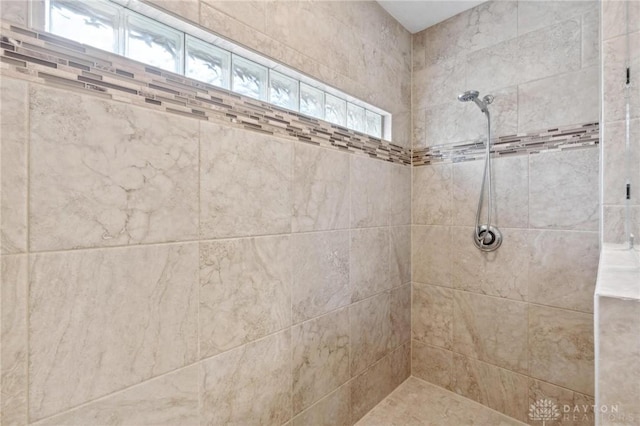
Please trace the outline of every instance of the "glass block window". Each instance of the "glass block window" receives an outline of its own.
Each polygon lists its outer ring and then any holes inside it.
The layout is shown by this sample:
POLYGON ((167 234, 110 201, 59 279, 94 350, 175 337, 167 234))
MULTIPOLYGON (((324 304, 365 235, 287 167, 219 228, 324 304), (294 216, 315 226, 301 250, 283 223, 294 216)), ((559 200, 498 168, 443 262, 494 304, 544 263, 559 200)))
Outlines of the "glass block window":
POLYGON ((321 83, 306 77, 281 65, 277 66, 278 71, 269 68, 275 63, 249 52, 231 42, 213 38, 206 32, 141 2, 131 6, 123 6, 129 3, 122 0, 47 0, 34 3, 44 11, 46 31, 100 49, 128 57, 137 61, 171 72, 181 74, 193 79, 294 111, 379 138, 391 132, 385 125, 390 116, 377 113, 362 102, 336 90, 330 89, 321 83))
POLYGON ((119 52, 118 40, 119 20, 119 9, 112 4, 104 2, 87 2, 51 0, 48 16, 49 31, 59 36, 75 40, 81 37, 81 42, 97 48, 115 53, 119 52))
POLYGON ((300 83, 300 112, 313 117, 324 119, 324 92, 304 83, 300 83))
POLYGON ((270 84, 270 89, 269 102, 275 105, 296 111, 298 110, 299 92, 299 83, 297 80, 272 70, 269 71, 270 84))
POLYGON ((365 132, 365 108, 355 105, 351 103, 347 103, 347 122, 346 126, 351 129, 361 132, 365 132))
POLYGON ((129 15, 127 20, 126 45, 126 57, 170 71, 178 73, 181 73, 183 39, 184 34, 169 27, 147 18, 137 15, 129 15))
POLYGON ((267 100, 267 68, 254 62, 235 55, 232 56, 232 90, 240 94, 262 100, 267 100))
POLYGON ((346 101, 334 96, 327 93, 325 96, 325 120, 342 126, 346 126, 346 101))
POLYGON ((208 43, 187 35, 186 42, 186 51, 185 76, 216 86, 226 89, 230 89, 230 75, 231 53, 208 43))

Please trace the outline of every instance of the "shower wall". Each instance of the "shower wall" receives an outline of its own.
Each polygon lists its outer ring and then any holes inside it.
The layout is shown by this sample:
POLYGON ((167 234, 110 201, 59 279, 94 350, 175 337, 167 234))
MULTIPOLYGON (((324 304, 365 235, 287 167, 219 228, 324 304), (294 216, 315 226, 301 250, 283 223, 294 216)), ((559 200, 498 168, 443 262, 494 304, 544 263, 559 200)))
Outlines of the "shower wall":
MULTIPOLYGON (((547 397, 559 405, 593 404, 593 300, 598 254, 598 184, 599 156, 597 144, 573 144, 570 149, 549 148, 550 135, 559 130, 582 135, 587 125, 599 122, 599 2, 494 2, 485 3, 413 36, 413 145, 416 152, 443 152, 455 145, 462 147, 486 136, 486 118, 473 103, 459 103, 455 95, 471 88, 496 97, 490 108, 495 136, 512 140, 511 149, 506 149, 494 160, 495 218, 504 235, 504 244, 494 253, 481 253, 471 241, 484 162, 459 153, 454 161, 432 157, 430 164, 412 167, 412 374, 458 393, 527 423, 529 404, 547 397), (525 139, 532 143, 524 149, 519 146, 525 139)), ((581 412, 560 424, 590 424, 593 419, 581 412)))
POLYGON ((635 235, 636 239, 640 238, 640 93, 639 85, 640 79, 640 2, 632 1, 604 1, 602 13, 603 71, 603 190, 603 242, 622 243, 627 241, 629 236, 625 234, 626 198, 626 184, 628 178, 631 184, 630 199, 630 231, 635 235), (626 120, 626 101, 629 95, 630 113, 630 152, 625 148, 626 120), (631 89, 627 95, 625 85, 627 60, 626 56, 627 42, 630 50, 629 64, 630 68, 631 89), (627 18, 629 27, 627 35, 627 18))
MULTIPOLYGON (((38 78, 32 72, 6 74, 9 66, 3 62, 0 79, 2 116, 2 345, 1 349, 2 425, 171 424, 352 424, 410 375, 410 167, 193 118, 135 104, 123 93, 74 90, 60 80, 38 78)), ((341 19, 356 20, 355 12, 366 14, 380 32, 360 24, 345 34, 343 22, 328 19, 321 25, 332 30, 334 44, 358 43, 360 49, 397 43, 409 53, 410 38, 375 3, 359 4, 341 19)), ((354 55, 348 55, 349 68, 335 70, 330 62, 321 66, 330 82, 343 89, 362 70, 370 87, 385 87, 398 78, 396 68, 367 69, 354 55)), ((332 13, 323 2, 305 5, 304 14, 321 16, 332 13)), ((326 38, 308 39, 310 51, 325 49, 326 38)), ((201 17, 214 12, 210 2, 197 5, 201 17)), ((280 48, 304 61, 310 58, 281 44, 280 48)), ((184 5, 189 12, 191 3, 167 2, 171 7, 184 5)), ((252 30, 255 40, 264 40, 264 34, 252 30)), ((391 97, 385 107, 400 108, 391 97)), ((269 14, 281 6, 269 2, 269 14)), ((238 10, 238 15, 249 20, 249 14, 238 10)), ((410 144, 396 135, 398 143, 410 144)))

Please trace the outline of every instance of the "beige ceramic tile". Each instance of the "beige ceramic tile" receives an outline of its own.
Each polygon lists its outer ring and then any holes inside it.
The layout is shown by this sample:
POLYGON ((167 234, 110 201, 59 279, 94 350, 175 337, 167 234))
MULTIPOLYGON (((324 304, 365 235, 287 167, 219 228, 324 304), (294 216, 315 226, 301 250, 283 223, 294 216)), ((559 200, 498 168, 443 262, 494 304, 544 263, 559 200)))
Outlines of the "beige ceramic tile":
POLYGON ((600 7, 596 7, 583 15, 582 16, 582 68, 597 65, 600 63, 600 42, 601 44, 600 20, 601 14, 600 7))
POLYGON ((284 424, 291 416, 291 336, 289 331, 283 331, 203 361, 200 365, 200 390, 201 394, 200 417, 200 424, 215 425, 224 424, 247 425, 284 424))
POLYGON ((447 389, 451 389, 452 380, 453 358, 453 353, 448 350, 424 344, 416 340, 412 340, 412 360, 411 365, 412 371, 412 375, 426 381, 447 389))
POLYGON ((411 282, 411 227, 408 226, 389 227, 390 243, 389 277, 391 287, 395 287, 411 282))
POLYGON ((451 349, 453 338, 453 290, 447 288, 417 283, 413 283, 413 291, 411 311, 412 321, 412 339, 423 343, 448 349, 451 349))
POLYGON ((481 252, 475 245, 473 241, 474 229, 470 227, 452 227, 452 246, 457 250, 453 259, 452 273, 453 287, 462 290, 521 301, 526 301, 529 281, 530 247, 529 230, 504 228, 500 229, 503 236, 503 243, 498 250, 491 252, 481 252))
POLYGON ((599 67, 594 66, 577 71, 522 84, 518 88, 518 132, 530 132, 553 128, 562 125, 598 122, 600 113, 599 96, 592 96, 599 83, 599 67))
POLYGON ((415 167, 413 173, 413 183, 412 206, 413 224, 420 225, 446 225, 451 224, 452 210, 452 164, 441 164, 415 167))
POLYGON ((526 374, 528 368, 527 347, 527 317, 528 307, 525 303, 457 291, 454 294, 454 317, 453 350, 461 354, 484 361, 497 366, 526 374))
POLYGON ((349 201, 350 197, 349 188, 349 158, 348 154, 298 143, 294 145, 293 211, 292 226, 292 232, 337 229, 349 228, 349 201))
POLYGON ((4 425, 23 425, 27 423, 28 416, 27 411, 27 365, 28 361, 27 344, 27 326, 28 260, 26 255, 3 255, 1 259, 1 273, 0 280, 1 284, 0 311, 1 315, 0 376, 0 383, 2 390, 2 397, 0 401, 0 423, 4 425))
POLYGON ((442 226, 412 226, 412 278, 414 282, 424 283, 448 287, 452 287, 451 280, 451 261, 452 257, 451 236, 451 228, 442 226))
POLYGON ((311 425, 320 426, 351 426, 350 405, 351 407, 351 383, 350 381, 322 399, 292 419, 292 426, 307 426, 311 425))
POLYGON ((369 366, 379 360, 389 352, 391 340, 391 331, 390 292, 385 292, 353 304, 349 308, 351 334, 350 339, 351 348, 350 352, 351 372, 352 377, 362 372, 369 366))
MULTIPOLYGON (((593 426, 595 423, 593 408, 595 401, 593 397, 588 396, 557 386, 530 378, 529 381, 529 405, 537 403, 542 400, 549 400, 558 407, 560 414, 558 418, 553 420, 553 424, 564 426, 593 426)), ((537 426, 543 423, 540 421, 531 421, 532 424, 537 426)))
POLYGON ((293 322, 297 323, 323 314, 337 308, 348 305, 351 300, 351 290, 349 278, 349 231, 337 231, 317 233, 292 235, 293 282, 292 291, 292 310, 293 322))
MULTIPOLYGON (((2 254, 21 253, 27 250, 27 183, 28 174, 27 159, 28 137, 28 84, 23 81, 2 77, 0 81, 0 111, 3 117, 0 121, 1 151, 1 214, 0 229, 1 233, 0 250, 2 254)), ((1 7, 3 16, 13 5, 8 2, 3 2, 1 7)))
POLYGON ((232 128, 203 122, 201 129, 200 202, 201 237, 208 238, 273 234, 291 232, 291 212, 292 146, 291 142, 232 128))
MULTIPOLYGON (((603 181, 603 204, 614 204, 621 205, 626 203, 626 186, 628 175, 635 176, 640 176, 640 150, 632 145, 630 150, 626 150, 626 121, 616 121, 601 124, 604 137, 602 153, 603 181)), ((640 141, 640 119, 632 119, 629 124, 630 141, 640 141)), ((638 200, 640 196, 640 185, 632 184, 630 190, 632 200, 638 200)))
POLYGON ((390 288, 389 271, 390 256, 389 246, 390 242, 389 227, 351 230, 350 256, 350 275, 353 302, 372 296, 390 288))
POLYGON ((275 236, 200 243, 199 341, 200 347, 200 358, 209 357, 283 329, 291 324, 291 249, 289 236, 275 236))
POLYGON ((198 121, 61 90, 32 85, 30 91, 30 241, 32 250, 48 250, 133 244, 193 239, 197 236, 198 216, 198 121))
POLYGON ((391 290, 390 310, 391 322, 391 333, 389 345, 392 350, 409 342, 411 337, 411 284, 405 285, 391 290))
POLYGON ((293 414, 299 413, 310 406, 324 396, 336 389, 350 379, 349 370, 350 366, 349 361, 349 321, 348 310, 345 308, 303 323, 292 328, 292 369, 293 391, 293 414))
POLYGON ((599 255, 599 247, 598 234, 589 232, 553 231, 530 231, 532 246, 529 282, 528 301, 539 304, 588 312, 593 312, 593 295, 595 288, 599 255))
POLYGON ((3 0, 0 9, 0 15, 1 19, 19 24, 25 26, 29 24, 28 19, 29 15, 28 13, 29 3, 24 0, 3 0))
MULTIPOLYGON (((603 64, 602 71, 603 97, 602 101, 603 115, 603 121, 608 122, 613 121, 624 120, 626 116, 626 80, 619 77, 625 75, 627 66, 630 68, 630 81, 638 81, 640 77, 640 52, 640 31, 636 31, 628 36, 620 36, 603 42, 602 60, 603 64), (627 43, 631 54, 627 65, 627 43)), ((630 95, 629 100, 630 107, 629 112, 631 118, 640 117, 640 99, 636 96, 630 95)))
POLYGON ((195 361, 197 354, 197 323, 198 247, 196 243, 180 245, 166 245, 67 252, 35 255, 30 259, 29 320, 29 399, 30 419, 36 420, 65 410, 170 371, 195 361))
POLYGON ((381 161, 357 156, 351 156, 351 172, 350 176, 351 198, 351 227, 387 226, 389 222, 389 201, 390 169, 387 164, 381 161))
POLYGON ((200 0, 145 0, 150 3, 151 3, 155 6, 160 7, 180 17, 197 23, 199 18, 199 6, 200 0))
POLYGON ((598 187, 599 175, 599 151, 594 148, 577 150, 540 153, 530 157, 529 212, 529 223, 531 228, 542 228, 593 231, 597 231, 599 214, 598 201, 598 191, 593 189, 598 187))
POLYGON ((496 412, 475 402, 414 377, 407 380, 392 394, 370 412, 367 416, 357 423, 358 426, 422 426, 426 425, 435 426, 466 426, 477 425, 512 426, 525 424, 496 412))
POLYGON ((436 103, 441 103, 447 101, 455 101, 456 97, 460 91, 464 91, 465 83, 465 59, 464 55, 456 55, 426 66, 421 70, 414 73, 412 77, 413 81, 413 86, 412 97, 414 97, 413 108, 423 108, 429 106, 436 99, 440 100, 436 103))
POLYGON ((411 184, 412 168, 406 165, 388 164, 390 180, 388 188, 389 192, 389 196, 388 200, 389 204, 389 224, 393 226, 396 225, 407 225, 411 224, 411 184))
POLYGON ((640 3, 633 1, 607 0, 602 2, 602 25, 603 41, 626 34, 627 30, 627 23, 628 21, 630 33, 640 30, 640 3), (629 13, 627 16, 627 5, 629 8, 629 13))
POLYGON ((518 1, 518 34, 524 34, 528 32, 559 23, 568 19, 578 17, 593 10, 598 8, 598 1, 591 0, 585 1, 558 2, 552 1, 518 1))
POLYGON ((517 72, 519 54, 518 50, 519 38, 513 38, 471 53, 466 56, 466 84, 469 89, 480 91, 482 96, 488 90, 516 85, 520 80, 521 76, 517 72))
MULTIPOLYGON (((499 227, 512 228, 526 228, 528 224, 528 214, 529 204, 528 193, 529 177, 527 156, 517 156, 509 158, 497 158, 492 161, 492 181, 495 200, 492 218, 499 227)), ((456 225, 475 225, 476 214, 484 169, 484 161, 471 161, 453 164, 453 196, 452 222, 456 225)), ((486 221, 487 206, 485 201, 482 212, 481 219, 486 221)))
POLYGON ((198 366, 191 366, 148 381, 59 415, 44 420, 33 424, 39 426, 78 426, 95 425, 108 426, 125 425, 148 426, 172 425, 199 426, 198 409, 198 366))
MULTIPOLYGON (((622 244, 628 242, 628 235, 626 231, 627 207, 622 205, 603 205, 603 242, 622 244)), ((631 206, 629 210, 631 232, 635 235, 640 235, 640 206, 631 206)))
POLYGON ((453 359, 453 379, 452 390, 461 395, 476 401, 497 411, 522 421, 527 421, 528 399, 528 377, 454 353, 453 359))
POLYGON ((593 315, 560 309, 531 305, 529 312, 529 370, 532 377, 588 395, 594 395, 594 362, 593 315))
POLYGON ((239 21, 244 23, 257 31, 264 32, 265 30, 265 7, 270 3, 263 1, 232 1, 224 0, 220 1, 212 0, 201 0, 229 16, 239 21))

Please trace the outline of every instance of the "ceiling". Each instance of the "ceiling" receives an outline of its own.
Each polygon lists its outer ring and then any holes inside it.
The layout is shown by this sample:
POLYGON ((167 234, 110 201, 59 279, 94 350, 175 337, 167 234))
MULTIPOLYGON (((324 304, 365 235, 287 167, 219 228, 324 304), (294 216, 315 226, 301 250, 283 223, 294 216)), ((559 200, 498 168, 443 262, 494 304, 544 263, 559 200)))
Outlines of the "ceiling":
POLYGON ((379 4, 406 28, 410 33, 415 33, 462 12, 483 3, 485 1, 459 0, 451 0, 447 1, 433 0, 378 0, 379 4))

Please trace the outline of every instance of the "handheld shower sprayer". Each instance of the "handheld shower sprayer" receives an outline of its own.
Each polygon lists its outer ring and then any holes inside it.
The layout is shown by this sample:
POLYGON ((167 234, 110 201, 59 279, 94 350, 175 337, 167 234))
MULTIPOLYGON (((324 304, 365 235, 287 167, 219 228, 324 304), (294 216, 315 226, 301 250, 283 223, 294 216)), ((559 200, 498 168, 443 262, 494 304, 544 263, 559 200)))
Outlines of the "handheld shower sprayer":
POLYGON ((502 235, 498 228, 492 225, 493 195, 492 189, 491 166, 491 121, 488 106, 493 102, 494 98, 491 94, 479 99, 479 91, 471 90, 463 93, 458 96, 458 100, 462 102, 474 102, 487 117, 487 136, 485 156, 485 161, 483 177, 476 215, 474 234, 474 244, 481 250, 486 252, 493 251, 499 248, 502 242, 502 235), (485 185, 488 189, 487 212, 487 218, 485 224, 480 224, 480 218, 484 199, 485 189, 485 185))

